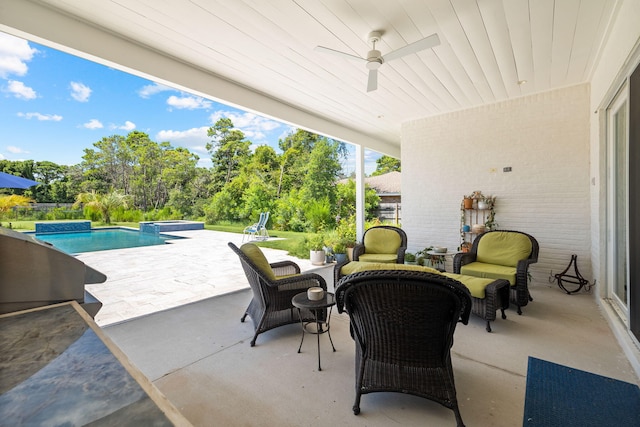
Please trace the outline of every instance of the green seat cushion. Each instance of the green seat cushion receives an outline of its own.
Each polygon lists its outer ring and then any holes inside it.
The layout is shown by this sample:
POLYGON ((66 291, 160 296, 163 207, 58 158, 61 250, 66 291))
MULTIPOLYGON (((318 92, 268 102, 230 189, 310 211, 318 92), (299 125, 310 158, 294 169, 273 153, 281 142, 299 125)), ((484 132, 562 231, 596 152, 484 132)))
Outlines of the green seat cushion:
POLYGON ((365 253, 358 257, 359 261, 363 262, 376 263, 397 263, 397 253, 389 254, 385 254, 365 253))
POLYGON ((480 262, 472 262, 461 267, 460 274, 484 278, 497 279, 504 279, 509 281, 511 286, 516 285, 516 267, 491 264, 480 262))
POLYGON ((377 263, 355 261, 345 264, 341 269, 341 274, 346 275, 364 271, 375 270, 400 270, 419 271, 440 274, 438 270, 428 267, 416 265, 399 264, 377 263))
POLYGON ((365 233, 363 242, 366 254, 396 254, 402 243, 402 239, 399 233, 391 229, 379 228, 381 229, 370 229, 365 233))
POLYGON ((450 273, 443 273, 443 275, 458 281, 464 284, 469 290, 472 296, 479 299, 484 299, 486 294, 485 295, 485 290, 487 286, 495 281, 495 279, 483 278, 464 275, 460 274, 450 273))
POLYGON ((268 261, 261 250, 258 246, 252 243, 246 243, 239 248, 255 265, 269 280, 275 280, 276 277, 268 261))
POLYGON ((526 259, 530 256, 532 249, 532 244, 530 239, 526 235, 519 233, 497 231, 488 233, 481 237, 478 243, 477 256, 476 260, 481 263, 489 264, 493 264, 511 267, 517 267, 518 261, 526 259))

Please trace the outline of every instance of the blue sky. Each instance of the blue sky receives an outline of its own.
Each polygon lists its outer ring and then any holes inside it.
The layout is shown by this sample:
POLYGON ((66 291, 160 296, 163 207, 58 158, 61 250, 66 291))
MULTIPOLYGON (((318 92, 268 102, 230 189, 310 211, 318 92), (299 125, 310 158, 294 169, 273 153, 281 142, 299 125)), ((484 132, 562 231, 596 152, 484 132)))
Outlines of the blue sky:
MULTIPOLYGON (((1 130, 0 159, 19 160, 51 161, 58 164, 71 165, 81 163, 85 148, 92 148, 95 142, 112 135, 126 135, 133 130, 145 132, 156 142, 169 141, 173 147, 185 147, 200 157, 200 166, 209 167, 211 163, 205 145, 211 140, 206 136, 207 129, 222 117, 229 117, 255 146, 268 144, 278 151, 278 140, 295 130, 287 124, 180 91, 34 43, 0 32, 0 126, 1 130)), ((375 160, 381 155, 365 149, 365 172, 368 176, 375 169, 375 160)), ((343 166, 347 173, 354 171, 353 146, 348 144, 351 155, 343 166)))

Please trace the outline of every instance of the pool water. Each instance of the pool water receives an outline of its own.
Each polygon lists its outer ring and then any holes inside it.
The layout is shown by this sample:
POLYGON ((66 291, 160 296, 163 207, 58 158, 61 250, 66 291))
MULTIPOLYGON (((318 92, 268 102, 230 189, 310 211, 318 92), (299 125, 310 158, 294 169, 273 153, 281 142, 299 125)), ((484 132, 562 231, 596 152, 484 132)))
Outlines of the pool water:
POLYGON ((163 245, 169 240, 182 238, 180 237, 163 234, 143 233, 136 230, 131 230, 120 228, 109 228, 105 229, 95 229, 90 231, 62 233, 37 233, 33 235, 38 239, 50 243, 55 247, 67 253, 72 254, 87 252, 157 245, 163 245))

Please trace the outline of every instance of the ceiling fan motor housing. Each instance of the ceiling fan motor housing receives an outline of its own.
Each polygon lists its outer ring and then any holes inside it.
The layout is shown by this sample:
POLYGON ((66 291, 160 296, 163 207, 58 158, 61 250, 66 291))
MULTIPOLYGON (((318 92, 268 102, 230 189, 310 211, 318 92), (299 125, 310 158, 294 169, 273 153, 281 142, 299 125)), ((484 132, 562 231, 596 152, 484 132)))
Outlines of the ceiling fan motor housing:
POLYGON ((377 69, 382 65, 384 61, 383 59, 380 51, 374 49, 374 50, 369 51, 367 55, 367 62, 366 67, 371 70, 377 69))

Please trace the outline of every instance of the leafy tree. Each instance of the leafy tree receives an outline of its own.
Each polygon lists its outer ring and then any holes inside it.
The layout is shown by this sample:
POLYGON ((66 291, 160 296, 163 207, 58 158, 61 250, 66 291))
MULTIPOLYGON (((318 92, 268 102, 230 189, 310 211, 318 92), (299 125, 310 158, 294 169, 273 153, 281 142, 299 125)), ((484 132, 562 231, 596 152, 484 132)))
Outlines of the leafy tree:
POLYGON ((245 139, 245 134, 235 128, 230 118, 221 118, 211 127, 207 130, 207 135, 212 138, 211 142, 207 143, 206 148, 211 155, 215 178, 215 186, 216 191, 220 190, 224 185, 229 183, 238 173, 241 164, 246 161, 250 154, 249 149, 251 142, 245 139))
MULTIPOLYGON (((131 191, 129 185, 132 173, 133 165, 133 155, 130 140, 120 135, 113 135, 108 137, 104 137, 99 141, 93 144, 97 150, 91 149, 85 149, 83 157, 83 166, 86 172, 86 180, 90 182, 90 190, 95 190, 99 192, 106 192, 111 188, 117 188, 128 194, 131 191)), ((141 132, 135 131, 131 134, 142 134, 141 132)))
POLYGON ((376 160, 376 170, 370 176, 376 176, 388 173, 394 171, 401 172, 401 163, 399 159, 385 155, 384 155, 376 160))
MULTIPOLYGON (((336 203, 337 207, 337 215, 344 220, 355 216, 356 185, 354 179, 349 179, 345 182, 341 182, 337 184, 337 199, 336 203)), ((366 219, 373 219, 375 216, 375 211, 379 204, 380 199, 375 190, 366 185, 365 186, 365 213, 366 219)))
POLYGON ((93 192, 81 193, 76 196, 76 201, 72 207, 77 208, 83 205, 88 209, 100 212, 105 223, 110 225, 112 212, 121 207, 128 208, 128 196, 118 191, 112 191, 106 194, 100 194, 93 192))

